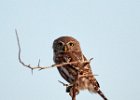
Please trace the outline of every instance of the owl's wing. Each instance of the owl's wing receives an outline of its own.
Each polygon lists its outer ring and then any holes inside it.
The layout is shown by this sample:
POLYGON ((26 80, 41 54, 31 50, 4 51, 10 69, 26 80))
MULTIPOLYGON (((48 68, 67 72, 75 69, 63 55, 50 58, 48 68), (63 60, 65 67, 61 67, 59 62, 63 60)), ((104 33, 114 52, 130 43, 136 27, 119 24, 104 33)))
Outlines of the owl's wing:
MULTIPOLYGON (((89 68, 90 75, 91 73, 93 76, 93 80, 92 78, 93 85, 94 83, 97 88, 100 88, 100 86, 98 82, 95 78, 90 66, 90 64, 85 65, 89 68)), ((87 61, 87 59, 83 54, 83 57, 84 61, 87 61)))

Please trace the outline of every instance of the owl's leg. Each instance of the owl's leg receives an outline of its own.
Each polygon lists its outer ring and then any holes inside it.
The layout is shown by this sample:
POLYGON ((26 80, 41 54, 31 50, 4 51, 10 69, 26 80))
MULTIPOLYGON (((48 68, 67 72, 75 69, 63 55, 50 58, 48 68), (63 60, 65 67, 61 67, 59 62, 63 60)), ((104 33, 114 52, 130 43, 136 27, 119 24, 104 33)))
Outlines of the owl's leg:
POLYGON ((72 98, 72 100, 76 100, 76 96, 79 92, 78 88, 74 85, 73 85, 70 90, 69 94, 72 98))
POLYGON ((72 87, 70 93, 70 94, 72 98, 72 100, 76 100, 76 92, 75 87, 72 87))

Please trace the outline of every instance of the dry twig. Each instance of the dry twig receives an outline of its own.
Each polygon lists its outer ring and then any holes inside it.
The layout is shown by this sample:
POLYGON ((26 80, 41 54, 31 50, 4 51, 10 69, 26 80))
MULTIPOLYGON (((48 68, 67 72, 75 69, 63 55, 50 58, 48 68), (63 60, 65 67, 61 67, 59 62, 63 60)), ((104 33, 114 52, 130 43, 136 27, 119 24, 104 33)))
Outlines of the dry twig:
POLYGON ((54 64, 50 66, 40 66, 40 58, 37 65, 38 66, 31 66, 30 64, 26 64, 22 61, 21 56, 21 50, 19 38, 17 30, 15 28, 15 30, 17 41, 19 51, 18 52, 18 59, 21 64, 26 67, 31 69, 33 72, 34 69, 38 69, 39 70, 51 68, 55 67, 59 67, 64 66, 70 64, 77 64, 78 63, 89 64, 93 58, 92 58, 88 61, 82 61, 84 62, 78 61, 70 62, 59 64, 54 64))

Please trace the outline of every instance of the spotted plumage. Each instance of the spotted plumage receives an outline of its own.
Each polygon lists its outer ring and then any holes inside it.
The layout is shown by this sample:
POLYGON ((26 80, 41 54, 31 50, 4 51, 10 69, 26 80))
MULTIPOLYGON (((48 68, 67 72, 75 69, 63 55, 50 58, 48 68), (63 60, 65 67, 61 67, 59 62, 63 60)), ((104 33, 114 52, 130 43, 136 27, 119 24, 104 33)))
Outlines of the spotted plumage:
MULTIPOLYGON (((59 67, 58 66, 58 70, 61 76, 70 84, 73 84, 69 86, 68 86, 66 90, 66 91, 70 93, 71 97, 72 95, 72 90, 73 86, 72 85, 74 84, 76 90, 76 94, 78 94, 80 90, 82 90, 86 89, 90 91, 91 92, 98 93, 104 100, 108 100, 107 99, 104 95, 100 89, 99 83, 97 81, 93 75, 89 64, 77 63, 75 64, 71 64, 59 67)), ((58 38, 53 42, 53 44, 54 62, 57 64, 67 63, 77 61, 81 62, 86 61, 87 61, 86 57, 83 54, 81 50, 80 45, 78 41, 72 37, 67 36, 63 36, 58 38)))

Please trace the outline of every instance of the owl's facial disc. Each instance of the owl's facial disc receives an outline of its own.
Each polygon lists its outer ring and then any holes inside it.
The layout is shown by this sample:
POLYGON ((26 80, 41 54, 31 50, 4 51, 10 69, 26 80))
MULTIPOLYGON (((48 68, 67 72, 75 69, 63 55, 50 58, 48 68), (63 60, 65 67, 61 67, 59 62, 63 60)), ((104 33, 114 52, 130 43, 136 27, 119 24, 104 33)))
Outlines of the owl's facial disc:
POLYGON ((54 53, 58 53, 69 52, 77 52, 81 51, 80 46, 78 41, 72 37, 67 36, 64 36, 60 37, 55 40, 54 39, 53 46, 54 53))
POLYGON ((60 41, 57 43, 58 49, 59 47, 60 52, 67 52, 71 51, 74 46, 74 42, 72 41, 67 42, 65 43, 64 41, 60 41))

